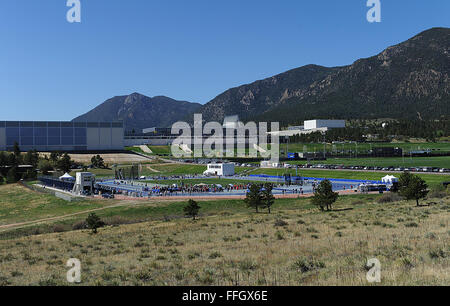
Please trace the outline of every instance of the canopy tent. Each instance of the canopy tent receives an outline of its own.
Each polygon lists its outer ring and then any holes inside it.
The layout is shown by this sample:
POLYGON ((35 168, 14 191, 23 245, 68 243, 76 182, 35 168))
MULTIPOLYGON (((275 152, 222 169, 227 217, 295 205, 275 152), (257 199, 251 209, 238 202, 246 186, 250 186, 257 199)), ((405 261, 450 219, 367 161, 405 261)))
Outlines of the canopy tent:
POLYGON ((70 175, 71 174, 66 173, 62 176, 58 178, 61 180, 67 180, 65 181, 70 180, 75 180, 75 178, 70 175))
POLYGON ((399 179, 394 176, 390 175, 388 175, 382 178, 382 180, 383 183, 391 184, 395 183, 399 181, 399 179))

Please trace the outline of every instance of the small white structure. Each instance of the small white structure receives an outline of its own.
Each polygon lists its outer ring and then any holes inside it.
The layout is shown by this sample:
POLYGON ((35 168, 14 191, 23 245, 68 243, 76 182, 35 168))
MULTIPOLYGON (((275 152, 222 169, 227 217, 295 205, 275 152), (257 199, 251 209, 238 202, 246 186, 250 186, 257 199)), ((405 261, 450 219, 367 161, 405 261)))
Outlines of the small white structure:
POLYGON ((333 129, 334 128, 345 128, 346 126, 346 121, 344 120, 310 120, 304 122, 304 129, 307 130, 311 130, 323 128, 333 129))
POLYGON ((87 172, 79 172, 77 173, 76 174, 76 181, 73 189, 73 193, 78 195, 82 195, 86 193, 92 194, 93 190, 93 186, 95 181, 95 175, 91 173, 87 172))
POLYGON ((280 164, 278 163, 274 163, 270 161, 261 161, 260 167, 263 168, 279 168, 280 166, 280 164))
POLYGON ((60 180, 65 181, 72 181, 76 179, 69 174, 67 173, 66 172, 63 176, 59 177, 60 180))
POLYGON ((382 178, 382 182, 386 184, 391 184, 396 183, 400 180, 394 176, 388 175, 382 178))
POLYGON ((208 168, 204 173, 204 175, 208 175, 225 176, 233 176, 235 173, 235 165, 232 163, 224 163, 222 164, 208 164, 208 168))

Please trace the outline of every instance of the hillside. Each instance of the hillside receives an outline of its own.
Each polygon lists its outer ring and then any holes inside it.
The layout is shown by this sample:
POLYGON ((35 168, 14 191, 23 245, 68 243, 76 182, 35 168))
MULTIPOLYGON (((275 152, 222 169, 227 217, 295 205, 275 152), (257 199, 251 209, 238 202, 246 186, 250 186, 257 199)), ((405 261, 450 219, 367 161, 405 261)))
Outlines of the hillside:
POLYGON ((279 121, 285 124, 294 124, 312 118, 439 118, 450 115, 450 28, 432 28, 400 44, 388 48, 376 56, 359 60, 348 66, 329 68, 311 65, 299 68, 250 84, 231 89, 221 94, 201 108, 205 120, 222 120, 224 116, 239 114, 242 120, 279 121))
MULTIPOLYGON (((67 270, 65 264, 69 258, 78 258, 82 265, 82 285, 256 285, 371 285, 366 281, 367 259, 376 257, 382 264, 382 285, 449 285, 448 213, 449 198, 428 200, 434 205, 416 208, 415 203, 406 201, 381 203, 379 195, 355 195, 340 198, 333 212, 321 213, 306 199, 277 200, 272 214, 262 213, 256 214, 239 201, 200 202, 202 216, 197 222, 182 217, 185 203, 156 201, 136 203, 130 202, 104 202, 110 204, 115 203, 115 207, 105 207, 95 212, 109 225, 94 236, 89 230, 74 230, 88 214, 67 217, 22 228, 0 230, 0 286, 17 285, 65 286, 67 270)), ((20 189, 30 201, 22 203, 16 201, 4 210, 2 214, 13 218, 19 207, 33 210, 43 196, 17 186, 0 186, 4 188, 20 189)), ((55 199, 52 205, 69 211, 68 206, 55 199)))
POLYGON ((197 103, 192 103, 184 101, 179 101, 163 96, 158 96, 152 98, 136 93, 126 96, 117 96, 106 101, 87 113, 74 119, 73 121, 115 121, 119 120, 124 122, 126 130, 130 130, 134 129, 137 131, 151 127, 169 127, 175 122, 183 118, 187 113, 191 113, 198 109, 201 105, 197 103))

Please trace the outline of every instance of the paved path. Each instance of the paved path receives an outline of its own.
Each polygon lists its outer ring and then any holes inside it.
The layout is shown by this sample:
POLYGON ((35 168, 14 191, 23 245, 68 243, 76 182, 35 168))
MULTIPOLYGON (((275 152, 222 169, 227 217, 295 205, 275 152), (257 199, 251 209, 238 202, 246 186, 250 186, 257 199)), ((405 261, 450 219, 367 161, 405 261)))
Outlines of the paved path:
POLYGON ((145 145, 142 145, 138 146, 134 146, 141 149, 144 153, 153 154, 153 153, 149 147, 145 145))

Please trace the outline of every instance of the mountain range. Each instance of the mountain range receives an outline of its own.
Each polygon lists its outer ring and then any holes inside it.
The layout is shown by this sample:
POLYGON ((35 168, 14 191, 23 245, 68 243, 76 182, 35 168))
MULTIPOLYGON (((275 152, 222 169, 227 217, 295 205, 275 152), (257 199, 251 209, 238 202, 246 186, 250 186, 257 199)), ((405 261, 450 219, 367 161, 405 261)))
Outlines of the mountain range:
POLYGON ((184 101, 179 101, 163 96, 158 96, 151 98, 138 93, 134 93, 127 96, 117 96, 107 100, 103 103, 87 113, 72 120, 75 121, 96 121, 100 122, 113 121, 123 121, 126 130, 140 132, 141 129, 156 127, 170 127, 173 123, 183 119, 187 114, 196 112, 201 106, 201 104, 184 101))
POLYGON ((169 126, 177 120, 192 121, 194 111, 202 114, 205 121, 223 121, 224 117, 237 114, 242 121, 280 121, 282 125, 299 124, 308 119, 402 118, 437 119, 450 116, 450 28, 431 28, 404 42, 386 49, 378 55, 358 60, 351 65, 339 67, 324 67, 316 65, 309 65, 294 69, 263 80, 229 89, 204 105, 160 97, 149 98, 136 93, 132 95, 112 98, 90 112, 74 120, 124 120, 127 129, 157 126, 169 126))

